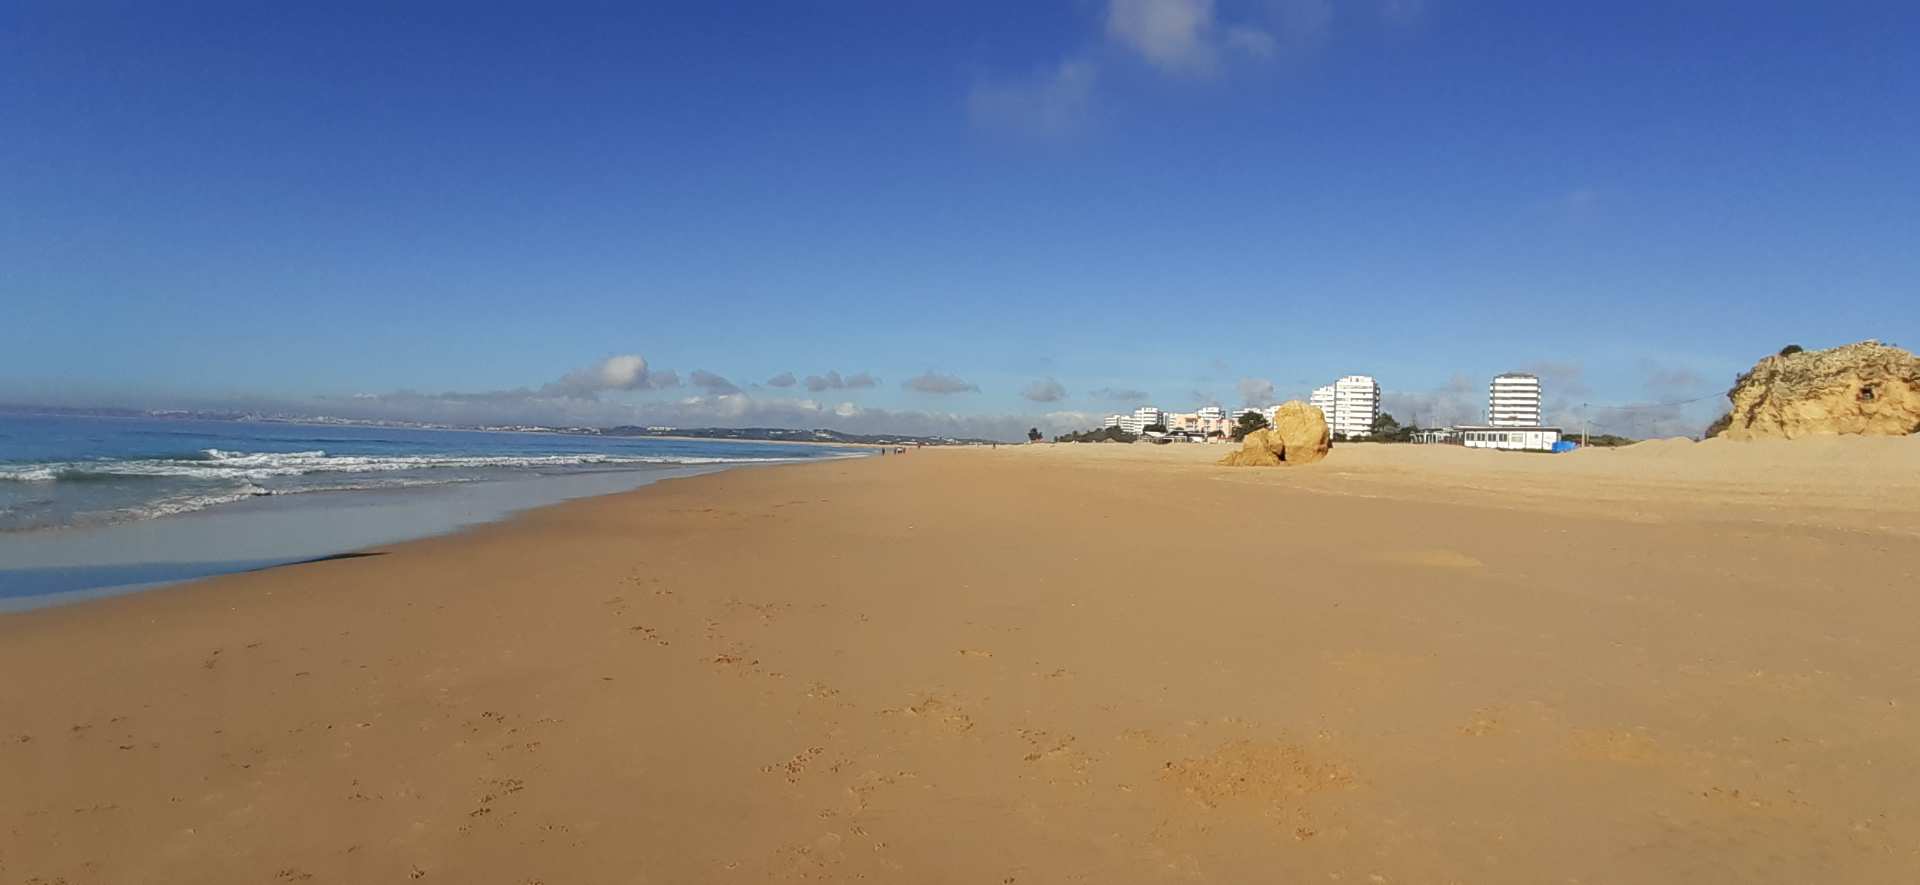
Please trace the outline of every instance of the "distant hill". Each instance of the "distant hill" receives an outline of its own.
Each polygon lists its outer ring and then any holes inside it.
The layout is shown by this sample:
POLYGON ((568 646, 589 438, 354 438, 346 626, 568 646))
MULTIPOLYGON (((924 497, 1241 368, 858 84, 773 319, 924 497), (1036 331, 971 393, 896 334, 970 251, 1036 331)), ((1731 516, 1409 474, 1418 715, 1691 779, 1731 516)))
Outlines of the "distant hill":
POLYGON ((779 441, 866 445, 977 445, 998 442, 979 438, 964 438, 891 434, 856 434, 826 429, 807 430, 783 428, 734 428, 718 427, 696 428, 620 426, 600 429, 602 435, 625 436, 682 437, 755 441, 779 441))
POLYGON ((343 418, 327 416, 188 410, 144 410, 111 408, 0 404, 0 414, 28 414, 48 416, 131 417, 188 420, 316 424, 438 430, 470 430, 642 437, 679 437, 757 441, 780 441, 859 445, 980 445, 1000 442, 986 439, 894 434, 855 434, 825 429, 755 428, 688 428, 626 425, 607 428, 524 424, 496 425, 455 425, 393 420, 343 418))

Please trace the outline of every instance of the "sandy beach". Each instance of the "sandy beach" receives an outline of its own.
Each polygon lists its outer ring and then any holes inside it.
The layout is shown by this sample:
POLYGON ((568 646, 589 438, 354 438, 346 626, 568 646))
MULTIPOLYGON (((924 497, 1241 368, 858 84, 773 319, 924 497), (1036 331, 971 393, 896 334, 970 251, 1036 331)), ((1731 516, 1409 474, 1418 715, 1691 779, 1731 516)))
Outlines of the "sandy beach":
POLYGON ((1920 873, 1920 437, 1780 443, 1670 442, 1553 456, 1414 446, 1341 445, 1324 462, 1295 469, 1215 468, 1223 446, 1003 446, 727 471, 532 511, 500 524, 342 557, 0 619, 0 881, 25 883, 228 882, 680 883, 703 882, 1912 882, 1920 873))

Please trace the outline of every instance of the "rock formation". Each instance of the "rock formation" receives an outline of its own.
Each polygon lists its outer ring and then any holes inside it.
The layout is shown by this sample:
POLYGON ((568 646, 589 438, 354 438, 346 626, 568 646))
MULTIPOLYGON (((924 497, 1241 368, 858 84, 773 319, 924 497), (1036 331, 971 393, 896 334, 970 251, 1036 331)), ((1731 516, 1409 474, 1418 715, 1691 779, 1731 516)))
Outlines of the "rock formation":
POLYGON ((1229 466, 1277 466, 1281 464, 1302 464, 1320 460, 1331 449, 1331 438, 1328 426, 1320 409, 1299 401, 1290 401, 1277 408, 1272 428, 1249 433, 1244 439, 1240 450, 1227 455, 1219 463, 1229 466))
POLYGON ((1732 409, 1708 433, 1738 440, 1844 434, 1867 435, 1905 435, 1920 431, 1920 356, 1870 340, 1821 351, 1787 351, 1765 358, 1738 380, 1728 394, 1732 409))

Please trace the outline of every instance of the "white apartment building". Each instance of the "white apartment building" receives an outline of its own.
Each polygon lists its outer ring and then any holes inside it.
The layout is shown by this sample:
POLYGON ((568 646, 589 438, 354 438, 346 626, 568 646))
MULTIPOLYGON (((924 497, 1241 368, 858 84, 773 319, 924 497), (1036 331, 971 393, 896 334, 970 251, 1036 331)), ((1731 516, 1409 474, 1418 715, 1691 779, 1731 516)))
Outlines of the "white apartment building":
POLYGON ((1106 417, 1103 426, 1108 428, 1117 427, 1126 432, 1136 435, 1142 433, 1145 427, 1156 424, 1165 425, 1169 417, 1167 413, 1155 406, 1140 406, 1130 414, 1113 414, 1106 417))
POLYGON ((1310 395, 1309 404, 1320 409, 1328 424, 1331 434, 1353 437, 1367 436, 1372 433, 1374 422, 1380 414, 1380 388, 1374 377, 1362 375, 1348 375, 1331 384, 1317 388, 1310 395))
POLYGON ((1489 385, 1488 425, 1498 427, 1539 427, 1542 421, 1540 384, 1537 377, 1531 374, 1507 373, 1495 377, 1489 385))
POLYGON ((1309 404, 1320 409, 1331 429, 1336 413, 1336 395, 1334 385, 1330 384, 1314 389, 1309 398, 1309 404))
POLYGON ((1222 436, 1229 435, 1232 430, 1223 410, 1218 407, 1205 407, 1194 412, 1166 414, 1164 418, 1165 424, 1169 432, 1209 437, 1218 434, 1222 436))

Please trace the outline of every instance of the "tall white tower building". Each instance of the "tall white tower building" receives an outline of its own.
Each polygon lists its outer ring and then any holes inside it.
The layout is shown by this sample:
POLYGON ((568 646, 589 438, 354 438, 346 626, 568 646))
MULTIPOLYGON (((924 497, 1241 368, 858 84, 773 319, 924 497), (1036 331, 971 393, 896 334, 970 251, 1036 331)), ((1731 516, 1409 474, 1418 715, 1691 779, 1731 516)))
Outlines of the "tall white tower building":
POLYGON ((1495 377, 1490 384, 1489 393, 1488 424, 1494 426, 1536 427, 1541 425, 1541 394, 1539 379, 1532 374, 1506 373, 1495 377))
POLYGON ((1334 412, 1329 416, 1330 432, 1354 437, 1371 435, 1375 421, 1380 413, 1380 388, 1374 377, 1362 375, 1349 375, 1339 379, 1333 384, 1334 412))

